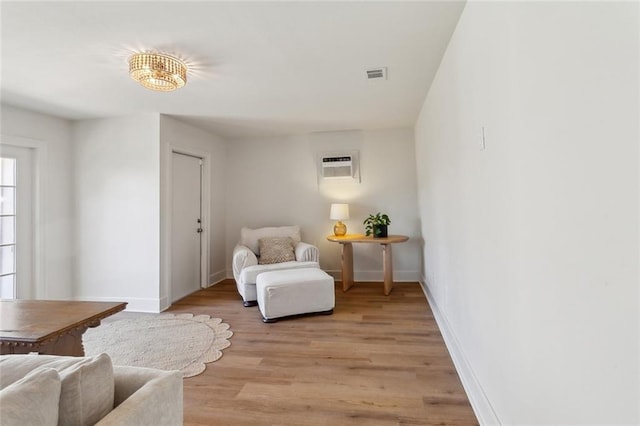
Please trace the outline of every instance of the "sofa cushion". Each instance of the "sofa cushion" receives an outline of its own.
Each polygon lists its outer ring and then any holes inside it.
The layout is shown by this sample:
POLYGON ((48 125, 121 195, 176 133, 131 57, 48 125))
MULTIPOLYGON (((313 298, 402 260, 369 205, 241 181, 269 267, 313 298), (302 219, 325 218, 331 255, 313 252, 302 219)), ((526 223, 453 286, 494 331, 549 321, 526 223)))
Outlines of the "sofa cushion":
POLYGON ((46 368, 34 370, 21 379, 4 388, 0 392, 0 421, 2 425, 11 426, 35 425, 54 426, 58 425, 59 402, 61 387, 61 383, 59 375, 55 369, 46 368))
POLYGON ((295 261, 294 244, 291 237, 268 237, 259 239, 259 246, 260 256, 258 260, 258 264, 271 264, 291 261, 295 261))
POLYGON ((296 226, 269 227, 265 227, 256 229, 252 229, 244 227, 241 230, 241 235, 239 244, 247 247, 254 253, 259 256, 260 255, 259 246, 259 238, 276 237, 292 237, 294 244, 294 248, 301 240, 299 226, 295 225, 296 226))
POLYGON ((110 357, 106 354, 101 354, 95 357, 70 357, 46 355, 6 355, 0 356, 0 390, 17 381, 33 370, 47 368, 52 368, 58 371, 61 381, 61 391, 59 401, 59 425, 79 426, 92 425, 96 423, 113 409, 114 403, 114 390, 113 369, 110 357))

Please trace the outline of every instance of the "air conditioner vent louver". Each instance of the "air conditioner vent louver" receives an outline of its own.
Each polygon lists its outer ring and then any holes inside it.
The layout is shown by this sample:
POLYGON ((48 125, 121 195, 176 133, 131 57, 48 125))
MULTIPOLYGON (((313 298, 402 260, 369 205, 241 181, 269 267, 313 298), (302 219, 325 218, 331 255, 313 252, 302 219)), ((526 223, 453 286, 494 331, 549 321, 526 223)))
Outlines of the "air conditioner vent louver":
POLYGON ((387 74, 386 67, 381 67, 383 68, 370 69, 366 71, 367 75, 367 79, 385 79, 387 78, 387 74))

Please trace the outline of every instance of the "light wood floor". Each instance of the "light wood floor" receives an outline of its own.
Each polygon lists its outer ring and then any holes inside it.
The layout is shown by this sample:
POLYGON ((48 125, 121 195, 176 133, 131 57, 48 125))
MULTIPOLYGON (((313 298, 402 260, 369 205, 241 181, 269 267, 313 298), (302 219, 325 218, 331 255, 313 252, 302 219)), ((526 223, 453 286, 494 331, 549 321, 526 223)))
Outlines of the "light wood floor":
POLYGON ((358 283, 346 294, 336 285, 336 307, 333 315, 304 317, 270 324, 262 323, 258 307, 244 308, 231 279, 210 288, 196 292, 173 305, 168 312, 185 312, 223 318, 234 333, 230 347, 224 350, 222 359, 208 365, 203 374, 184 380, 184 425, 367 425, 473 425, 477 422, 422 291, 418 283, 398 283, 390 296, 382 296, 382 283, 358 283))

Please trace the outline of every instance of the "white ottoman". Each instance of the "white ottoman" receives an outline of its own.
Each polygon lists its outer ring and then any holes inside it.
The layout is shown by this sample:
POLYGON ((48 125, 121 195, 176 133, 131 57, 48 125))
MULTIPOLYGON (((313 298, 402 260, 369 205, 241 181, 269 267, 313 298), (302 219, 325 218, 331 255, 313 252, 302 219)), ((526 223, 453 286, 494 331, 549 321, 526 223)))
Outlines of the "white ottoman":
POLYGON ((335 290, 333 277, 321 270, 316 268, 284 270, 260 273, 256 280, 257 300, 264 322, 274 322, 279 318, 296 315, 316 313, 323 314, 331 314, 335 305, 335 290))

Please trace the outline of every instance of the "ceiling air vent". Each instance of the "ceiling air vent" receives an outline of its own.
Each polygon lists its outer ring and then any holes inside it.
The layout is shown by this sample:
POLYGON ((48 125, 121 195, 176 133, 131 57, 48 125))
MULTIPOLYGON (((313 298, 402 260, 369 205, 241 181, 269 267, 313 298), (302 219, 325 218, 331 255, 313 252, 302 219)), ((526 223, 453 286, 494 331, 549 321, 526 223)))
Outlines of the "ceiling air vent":
POLYGON ((366 71, 368 80, 378 79, 382 79, 386 80, 387 78, 387 71, 386 67, 382 67, 380 68, 370 69, 366 71))

